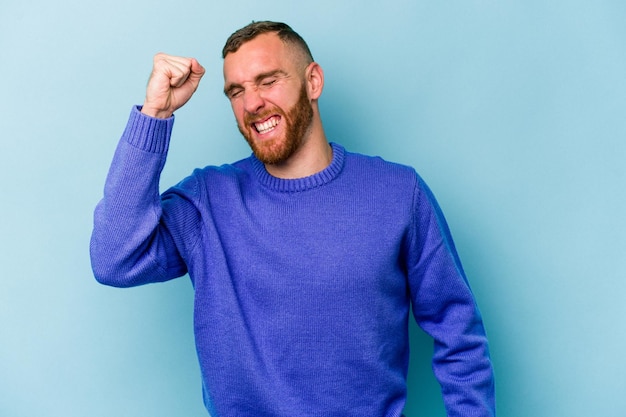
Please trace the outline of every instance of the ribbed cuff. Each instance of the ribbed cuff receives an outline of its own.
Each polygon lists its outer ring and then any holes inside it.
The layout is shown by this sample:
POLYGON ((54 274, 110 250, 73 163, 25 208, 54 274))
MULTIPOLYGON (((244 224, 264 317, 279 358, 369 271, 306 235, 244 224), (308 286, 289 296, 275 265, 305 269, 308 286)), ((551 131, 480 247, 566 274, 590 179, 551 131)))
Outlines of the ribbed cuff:
POLYGON ((141 106, 134 106, 132 110, 126 127, 123 134, 123 139, 135 147, 147 152, 164 154, 168 152, 169 143, 174 122, 174 115, 167 119, 162 119, 151 117, 141 113, 141 106))

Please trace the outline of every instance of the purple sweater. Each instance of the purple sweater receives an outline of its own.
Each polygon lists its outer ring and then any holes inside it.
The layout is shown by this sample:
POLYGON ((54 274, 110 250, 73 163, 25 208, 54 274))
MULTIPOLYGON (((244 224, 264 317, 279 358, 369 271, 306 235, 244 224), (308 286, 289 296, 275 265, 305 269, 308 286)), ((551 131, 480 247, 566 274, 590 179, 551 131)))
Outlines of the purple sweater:
POLYGON ((134 108, 115 155, 106 183, 103 200, 97 205, 91 247, 93 270, 98 281, 108 285, 126 287, 172 279, 188 273, 195 289, 194 328, 206 407, 213 417, 234 416, 320 416, 363 417, 400 416, 405 403, 408 359, 408 324, 410 307, 418 324, 435 339, 433 366, 450 417, 495 416, 493 375, 482 321, 461 266, 444 219, 430 191, 412 168, 349 152, 333 143, 333 161, 325 170, 307 178, 287 180, 272 177, 254 155, 233 164, 194 170, 193 174, 159 196, 159 177, 165 161, 174 119, 160 120, 147 117, 134 108))

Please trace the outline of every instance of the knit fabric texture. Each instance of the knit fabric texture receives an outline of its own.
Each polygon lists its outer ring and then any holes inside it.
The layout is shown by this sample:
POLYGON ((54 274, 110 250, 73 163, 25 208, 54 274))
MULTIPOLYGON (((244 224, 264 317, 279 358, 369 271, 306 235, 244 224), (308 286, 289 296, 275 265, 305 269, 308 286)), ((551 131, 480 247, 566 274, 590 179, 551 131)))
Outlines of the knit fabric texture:
POLYGON ((159 178, 166 159, 174 118, 159 120, 142 115, 136 106, 120 141, 106 181, 104 195, 96 210, 91 245, 92 270, 100 283, 125 288, 189 275, 194 288, 194 329, 206 407, 213 417, 238 416, 320 416, 363 417, 400 416, 406 400, 406 380, 409 356, 408 323, 411 311, 419 326, 434 338, 433 370, 441 386, 448 417, 495 416, 493 374, 483 324, 443 216, 430 190, 412 168, 353 153, 333 142, 333 160, 325 170, 302 179, 273 178, 253 155, 236 163, 202 168, 160 195, 159 178))

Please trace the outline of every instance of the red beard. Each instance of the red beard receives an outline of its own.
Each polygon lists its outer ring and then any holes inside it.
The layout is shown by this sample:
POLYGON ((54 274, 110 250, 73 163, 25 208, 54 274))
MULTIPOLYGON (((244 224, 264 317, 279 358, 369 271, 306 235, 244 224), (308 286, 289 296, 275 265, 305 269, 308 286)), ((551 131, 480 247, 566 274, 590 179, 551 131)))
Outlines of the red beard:
POLYGON ((252 115, 247 112, 244 116, 244 128, 238 124, 239 130, 246 140, 251 148, 255 156, 262 162, 266 164, 279 164, 290 158, 300 147, 303 142, 304 137, 311 124, 313 117, 313 110, 307 96, 305 85, 303 84, 297 103, 286 113, 280 108, 271 109, 260 115, 252 115), (255 141, 253 137, 254 133, 253 120, 261 120, 273 114, 279 114, 281 118, 281 123, 286 125, 285 135, 281 138, 269 139, 265 141, 255 141))

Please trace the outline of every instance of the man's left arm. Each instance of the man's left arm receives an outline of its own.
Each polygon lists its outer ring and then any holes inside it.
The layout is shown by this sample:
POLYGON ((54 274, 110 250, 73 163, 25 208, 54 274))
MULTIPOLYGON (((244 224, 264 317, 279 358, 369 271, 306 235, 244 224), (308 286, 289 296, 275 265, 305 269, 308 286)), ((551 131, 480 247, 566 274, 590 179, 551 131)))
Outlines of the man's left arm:
POLYGON ((419 179, 414 198, 414 222, 409 253, 408 275, 414 316, 419 326, 434 339, 433 370, 441 386, 444 401, 449 417, 495 417, 495 386, 487 339, 482 319, 459 259, 445 219, 433 195, 426 185, 419 179))

